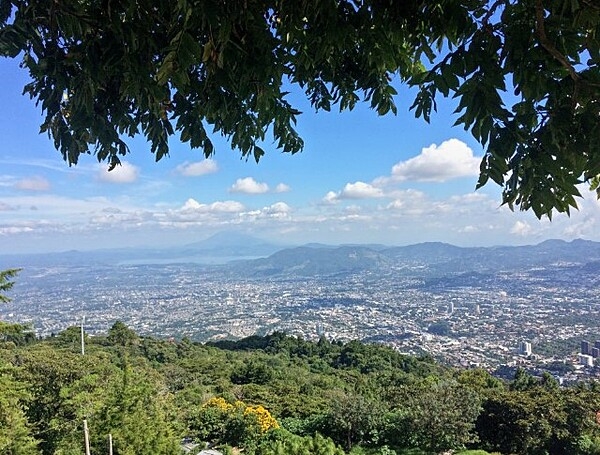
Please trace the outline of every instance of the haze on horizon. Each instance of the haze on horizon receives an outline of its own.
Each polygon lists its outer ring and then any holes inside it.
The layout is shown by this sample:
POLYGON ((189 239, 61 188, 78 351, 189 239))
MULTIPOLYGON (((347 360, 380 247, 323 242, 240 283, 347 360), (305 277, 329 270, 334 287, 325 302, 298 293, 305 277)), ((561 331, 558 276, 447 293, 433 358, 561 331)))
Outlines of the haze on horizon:
POLYGON ((482 149, 466 131, 454 127, 453 103, 441 103, 430 125, 417 118, 408 110, 414 95, 400 87, 398 116, 381 117, 361 104, 353 112, 316 114, 305 104, 297 125, 306 145, 303 153, 292 156, 277 152, 268 140, 263 146, 267 153, 259 163, 239 158, 220 137, 215 140, 216 156, 206 161, 199 150, 192 150, 186 145, 171 142, 171 155, 156 164, 147 144, 138 138, 130 142, 132 153, 111 173, 91 155, 69 169, 47 136, 38 134, 41 115, 32 101, 20 94, 27 77, 15 61, 4 59, 0 61, 0 99, 7 108, 0 111, 2 150, 0 157, 0 252, 6 254, 146 246, 160 248, 201 241, 222 230, 240 232, 287 245, 315 242, 404 245, 437 240, 461 246, 480 246, 534 244, 550 238, 600 240, 597 224, 600 219, 600 207, 594 194, 583 188, 580 209, 569 217, 557 214, 552 220, 537 220, 532 213, 513 212, 500 205, 500 190, 492 184, 478 191, 474 191, 482 149))

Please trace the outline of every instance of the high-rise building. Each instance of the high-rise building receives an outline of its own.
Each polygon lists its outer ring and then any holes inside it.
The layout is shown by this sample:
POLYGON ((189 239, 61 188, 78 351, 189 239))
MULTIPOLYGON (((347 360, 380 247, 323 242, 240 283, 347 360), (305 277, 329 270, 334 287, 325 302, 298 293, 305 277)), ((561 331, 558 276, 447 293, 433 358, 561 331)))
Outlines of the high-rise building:
POLYGON ((594 348, 595 347, 600 349, 600 340, 596 340, 594 344, 594 348))
POLYGON ((450 302, 448 306, 448 314, 452 314, 454 311, 454 303, 452 302, 450 302))
POLYGON ((525 356, 529 356, 532 354, 532 350, 531 343, 526 341, 521 341, 519 344, 519 352, 520 354, 525 356))
POLYGON ((592 347, 591 350, 591 354, 593 358, 597 358, 600 357, 600 348, 594 347, 592 347))
POLYGON ((581 342, 581 351, 580 349, 581 354, 588 355, 590 354, 590 345, 589 341, 583 340, 581 342))
POLYGON ((590 367, 593 367, 594 365, 594 361, 592 355, 580 354, 579 357, 580 364, 583 365, 590 367))

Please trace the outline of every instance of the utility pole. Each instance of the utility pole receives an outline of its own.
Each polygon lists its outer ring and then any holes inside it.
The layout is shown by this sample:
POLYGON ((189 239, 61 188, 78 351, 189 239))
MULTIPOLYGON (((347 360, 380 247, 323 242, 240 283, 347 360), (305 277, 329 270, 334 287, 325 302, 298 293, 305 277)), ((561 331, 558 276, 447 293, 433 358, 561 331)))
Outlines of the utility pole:
POLYGON ((82 317, 81 328, 81 354, 82 356, 85 355, 85 351, 84 334, 84 328, 85 316, 82 317))
POLYGON ((84 432, 85 451, 85 455, 90 455, 89 433, 89 432, 86 418, 83 420, 84 432))
POLYGON ((109 443, 109 455, 113 455, 113 449, 112 434, 109 433, 108 437, 109 443))

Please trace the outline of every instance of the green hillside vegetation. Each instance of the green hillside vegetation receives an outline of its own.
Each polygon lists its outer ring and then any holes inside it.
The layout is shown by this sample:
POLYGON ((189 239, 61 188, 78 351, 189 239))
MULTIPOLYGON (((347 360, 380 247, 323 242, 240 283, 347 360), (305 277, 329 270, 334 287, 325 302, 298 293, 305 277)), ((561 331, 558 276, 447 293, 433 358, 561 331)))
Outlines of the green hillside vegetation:
POLYGON ((196 452, 208 444, 224 452, 257 455, 293 454, 416 455, 439 453, 447 450, 474 455, 496 452, 506 454, 600 454, 600 428, 595 415, 600 408, 600 390, 596 384, 582 384, 573 388, 560 388, 550 374, 537 379, 520 370, 513 381, 505 383, 480 370, 456 370, 439 365, 430 358, 405 356, 384 345, 332 342, 324 338, 314 343, 277 332, 267 336, 202 344, 185 339, 176 341, 139 336, 119 321, 112 326, 106 336, 87 337, 85 356, 80 353, 79 329, 74 327, 40 341, 23 325, 0 323, 0 453, 8 455, 79 455, 83 453, 83 418, 88 421, 92 454, 108 454, 108 434, 112 435, 115 455, 152 454, 163 455, 182 454, 182 441, 192 441, 196 452))

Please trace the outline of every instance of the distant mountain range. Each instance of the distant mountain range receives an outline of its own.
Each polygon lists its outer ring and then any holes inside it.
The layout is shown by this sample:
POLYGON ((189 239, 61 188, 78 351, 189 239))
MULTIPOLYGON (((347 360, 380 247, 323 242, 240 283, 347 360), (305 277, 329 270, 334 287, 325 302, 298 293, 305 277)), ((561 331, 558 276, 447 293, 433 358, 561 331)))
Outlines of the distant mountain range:
POLYGON ((224 231, 200 241, 176 247, 166 248, 117 248, 83 251, 74 250, 62 252, 19 255, 0 255, 0 268, 51 265, 129 264, 199 263, 204 264, 221 264, 234 260, 263 257, 268 256, 282 249, 290 246, 271 242, 241 233, 232 231, 224 231))
POLYGON ((298 247, 291 247, 235 232, 223 232, 201 241, 174 248, 165 249, 151 248, 144 249, 132 248, 25 255, 0 255, 0 268, 60 265, 197 263, 218 266, 223 272, 249 278, 327 276, 372 272, 381 273, 392 270, 413 275, 441 276, 464 273, 493 273, 505 270, 512 271, 537 267, 583 267, 589 271, 600 269, 600 242, 577 240, 569 242, 558 240, 548 240, 536 245, 484 247, 460 247, 444 243, 432 242, 396 247, 375 244, 363 245, 340 245, 309 244, 298 247))
POLYGON ((600 243, 582 240, 567 242, 560 240, 549 240, 536 245, 492 247, 460 247, 443 243, 431 242, 399 247, 385 247, 343 246, 326 248, 322 246, 314 247, 302 247, 282 250, 264 258, 230 264, 227 268, 239 275, 252 277, 269 276, 304 276, 327 275, 367 272, 380 272, 393 269, 397 272, 404 270, 411 275, 443 276, 468 273, 495 273, 501 271, 512 271, 537 267, 583 267, 595 269, 600 267, 600 243))

